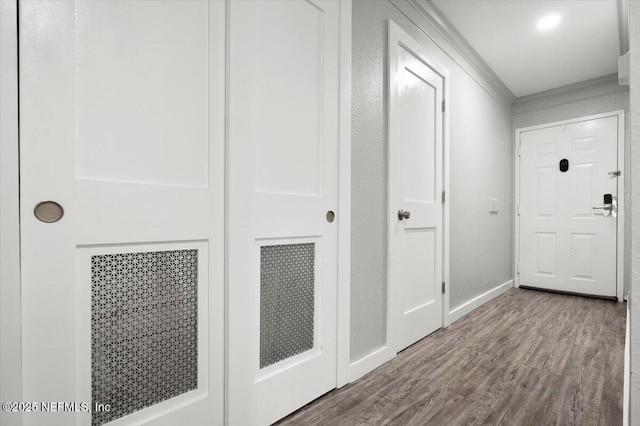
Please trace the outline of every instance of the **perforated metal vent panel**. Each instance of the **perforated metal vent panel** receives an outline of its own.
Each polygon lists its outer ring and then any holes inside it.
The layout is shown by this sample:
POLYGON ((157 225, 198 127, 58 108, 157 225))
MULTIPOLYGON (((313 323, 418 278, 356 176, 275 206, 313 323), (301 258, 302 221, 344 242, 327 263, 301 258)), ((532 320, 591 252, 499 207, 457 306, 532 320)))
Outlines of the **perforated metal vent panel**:
POLYGON ((197 385, 197 250, 177 250, 171 251, 98 255, 91 257, 91 335, 92 403, 110 404, 110 411, 92 412, 92 425, 100 425, 194 389, 197 385))
POLYGON ((313 348, 314 334, 314 288, 315 244, 311 243, 295 244, 262 246, 260 262, 260 369, 313 348))

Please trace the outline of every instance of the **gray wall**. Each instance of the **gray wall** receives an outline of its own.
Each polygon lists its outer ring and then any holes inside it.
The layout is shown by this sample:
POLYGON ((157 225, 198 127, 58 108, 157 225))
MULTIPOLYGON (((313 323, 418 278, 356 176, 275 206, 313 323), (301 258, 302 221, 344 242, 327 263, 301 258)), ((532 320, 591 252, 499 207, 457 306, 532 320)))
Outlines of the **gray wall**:
POLYGON ((452 309, 495 287, 512 279, 512 227, 513 157, 510 101, 503 99, 442 37, 406 0, 357 1, 353 2, 352 79, 352 253, 351 302, 351 358, 354 362, 386 343, 387 245, 387 101, 385 91, 387 79, 387 22, 390 18, 422 44, 430 55, 450 70, 450 95, 447 100, 450 117, 450 218, 450 305, 452 309), (499 198, 501 212, 493 217, 488 214, 489 197, 499 198))
POLYGON ((630 426, 640 426, 640 0, 630 0, 630 31, 631 73, 630 80, 631 86, 630 91, 631 131, 631 184, 633 189, 631 203, 631 234, 632 238, 631 253, 631 266, 632 270, 630 314, 630 349, 631 354, 630 365, 631 369, 630 386, 630 426))
MULTIPOLYGON (((630 175, 629 171, 630 151, 630 136, 629 95, 628 86, 618 86, 617 77, 612 78, 599 79, 591 83, 579 84, 557 89, 545 96, 522 98, 515 102, 512 108, 514 129, 591 115, 619 110, 625 110, 625 135, 624 139, 625 149, 624 181, 625 191, 624 197, 625 205, 625 235, 630 235, 630 175)), ((630 275, 631 238, 625 238, 625 268, 624 275, 625 295, 629 287, 630 275)))

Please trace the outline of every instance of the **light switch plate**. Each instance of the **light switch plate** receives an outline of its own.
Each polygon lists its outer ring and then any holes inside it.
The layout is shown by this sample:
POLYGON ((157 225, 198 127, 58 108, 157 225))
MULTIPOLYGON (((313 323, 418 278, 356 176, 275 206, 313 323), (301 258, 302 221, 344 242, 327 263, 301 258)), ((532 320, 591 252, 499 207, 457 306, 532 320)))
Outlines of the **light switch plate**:
POLYGON ((492 214, 498 214, 498 200, 494 198, 490 198, 489 201, 489 213, 492 214))

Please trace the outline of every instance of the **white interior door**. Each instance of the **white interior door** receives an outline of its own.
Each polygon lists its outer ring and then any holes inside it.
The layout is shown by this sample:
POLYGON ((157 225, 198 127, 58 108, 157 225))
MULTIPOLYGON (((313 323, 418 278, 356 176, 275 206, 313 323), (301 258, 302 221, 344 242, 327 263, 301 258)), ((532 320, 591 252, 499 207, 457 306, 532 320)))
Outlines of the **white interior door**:
POLYGON ((391 21, 389 35, 389 103, 389 272, 391 329, 394 349, 399 351, 419 340, 442 326, 442 301, 443 207, 442 203, 443 175, 443 76, 434 71, 434 66, 441 68, 423 54, 420 45, 391 21))
POLYGON ((24 416, 24 425, 221 424, 223 403, 224 155, 224 3, 215 1, 24 1, 19 4, 21 189, 23 400, 44 402, 24 416), (34 209, 43 200, 53 200, 34 209))
POLYGON ((522 132, 520 138, 520 285, 568 292, 616 297, 617 229, 616 212, 594 207, 609 206, 614 210, 617 197, 617 176, 611 174, 617 171, 618 117, 613 116, 522 132), (611 194, 613 203, 604 206, 604 194, 611 194), (561 171, 561 160, 566 160, 567 170, 561 171))
POLYGON ((280 1, 234 1, 229 4, 229 103, 228 278, 228 417, 230 425, 254 425, 271 423, 336 387, 337 221, 341 220, 337 207, 337 172, 339 92, 339 1, 284 0, 280 1))

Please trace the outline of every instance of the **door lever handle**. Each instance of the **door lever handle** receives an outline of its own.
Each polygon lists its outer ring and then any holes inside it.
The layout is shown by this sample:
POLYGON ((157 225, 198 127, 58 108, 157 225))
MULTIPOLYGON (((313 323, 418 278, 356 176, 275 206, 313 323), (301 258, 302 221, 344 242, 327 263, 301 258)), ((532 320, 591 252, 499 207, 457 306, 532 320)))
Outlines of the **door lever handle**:
POLYGON ((610 204, 604 204, 606 205, 599 206, 595 206, 594 205, 593 210, 603 210, 603 212, 601 213, 594 213, 595 215, 602 216, 611 216, 612 210, 612 205, 610 204), (606 211, 606 215, 605 213, 606 211))
POLYGON ((610 204, 606 204, 602 206, 594 206, 593 209, 596 210, 604 210, 604 212, 602 213, 593 213, 596 215, 601 215, 609 217, 617 217, 617 204, 614 199, 614 201, 610 204))
POLYGON ((398 218, 399 220, 408 219, 410 218, 410 213, 409 211, 405 211, 401 209, 398 212, 398 218))
POLYGON ((617 197, 610 194, 604 194, 604 205, 600 206, 594 206, 593 209, 596 210, 605 210, 602 214, 595 214, 598 215, 603 215, 603 216, 616 218, 617 216, 618 206, 617 201, 617 197))

